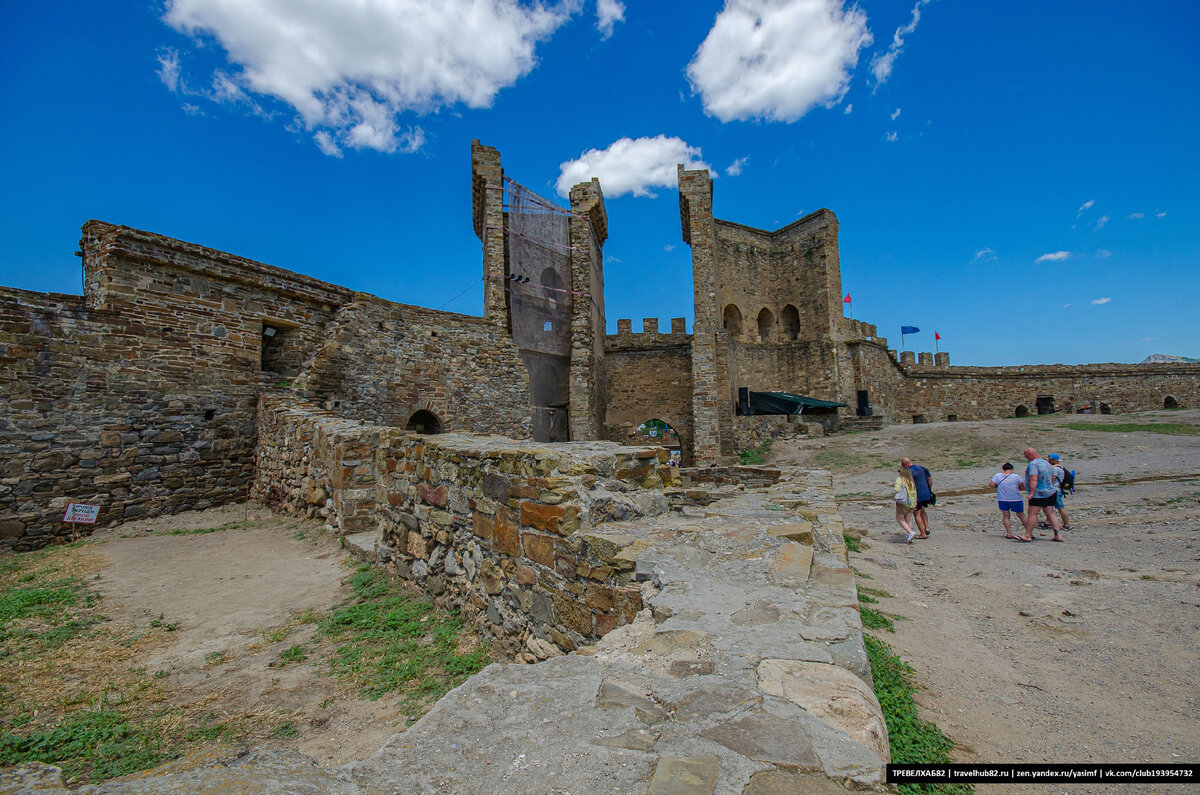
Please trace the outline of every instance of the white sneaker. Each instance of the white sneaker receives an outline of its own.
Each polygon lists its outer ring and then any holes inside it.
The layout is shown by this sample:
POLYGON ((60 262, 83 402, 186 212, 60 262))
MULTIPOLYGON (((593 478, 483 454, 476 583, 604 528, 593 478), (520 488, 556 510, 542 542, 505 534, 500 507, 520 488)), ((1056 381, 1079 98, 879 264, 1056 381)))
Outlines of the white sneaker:
POLYGON ((905 543, 910 543, 916 537, 917 533, 913 531, 909 531, 906 535, 905 543))

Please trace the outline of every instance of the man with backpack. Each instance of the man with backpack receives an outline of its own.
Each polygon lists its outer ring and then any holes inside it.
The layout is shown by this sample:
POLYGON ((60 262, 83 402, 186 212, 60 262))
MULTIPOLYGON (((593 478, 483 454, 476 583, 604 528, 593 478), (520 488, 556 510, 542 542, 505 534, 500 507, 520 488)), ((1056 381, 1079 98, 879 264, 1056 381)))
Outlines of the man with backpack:
POLYGON ((1052 480, 1057 490, 1055 507, 1060 519, 1061 529, 1069 531, 1068 516, 1064 501, 1066 495, 1074 492, 1074 472, 1066 469, 1059 454, 1053 453, 1047 456, 1052 469, 1052 480))

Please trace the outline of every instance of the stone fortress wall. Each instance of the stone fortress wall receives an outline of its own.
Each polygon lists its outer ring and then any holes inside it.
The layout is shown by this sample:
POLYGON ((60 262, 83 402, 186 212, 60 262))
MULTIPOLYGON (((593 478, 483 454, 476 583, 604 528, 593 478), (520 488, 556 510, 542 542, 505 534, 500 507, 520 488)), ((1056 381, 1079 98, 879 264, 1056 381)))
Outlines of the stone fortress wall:
POLYGON ((877 419, 898 422, 981 419, 1082 407, 1115 412, 1200 404, 1200 365, 1099 365, 984 368, 950 366, 948 354, 896 353, 869 323, 842 317, 838 222, 832 211, 819 210, 773 233, 718 219, 712 213, 713 182, 707 171, 678 170, 682 237, 692 247, 695 318, 691 335, 680 318, 665 332, 649 319, 638 334, 622 319, 614 336, 604 334, 603 245, 608 232, 602 192, 596 179, 573 187, 568 208, 544 207, 564 217, 570 253, 562 270, 572 299, 563 349, 549 356, 515 342, 506 198, 515 187, 504 175, 498 150, 473 143, 471 177, 474 231, 481 242, 485 295, 483 318, 401 305, 247 259, 143 231, 96 221, 85 224, 80 249, 84 274, 83 297, 0 289, 0 546, 17 549, 35 548, 72 532, 59 519, 67 501, 100 503, 100 524, 244 499, 254 467, 258 398, 284 390, 344 418, 413 430, 489 432, 520 439, 629 441, 631 432, 648 419, 664 419, 678 433, 685 466, 725 463, 736 450, 782 434, 817 431, 809 422, 735 415, 736 389, 781 390, 845 403, 840 419, 853 419, 862 391, 877 419))

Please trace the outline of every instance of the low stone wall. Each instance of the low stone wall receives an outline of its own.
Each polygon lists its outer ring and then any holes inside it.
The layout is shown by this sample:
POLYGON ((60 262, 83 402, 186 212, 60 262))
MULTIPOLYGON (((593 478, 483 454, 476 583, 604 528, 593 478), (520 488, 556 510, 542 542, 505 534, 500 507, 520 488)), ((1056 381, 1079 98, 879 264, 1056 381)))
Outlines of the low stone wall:
POLYGON ((537 659, 591 642, 630 620, 642 607, 632 560, 624 549, 594 532, 602 524, 665 513, 669 506, 662 490, 677 483, 678 469, 666 465, 667 453, 663 448, 627 447, 601 442, 543 446, 479 434, 418 435, 404 430, 347 420, 287 395, 264 396, 258 409, 258 444, 254 496, 277 511, 322 518, 338 534, 380 531, 383 557, 400 576, 411 580, 445 606, 458 609, 509 653, 537 659))
POLYGON ((797 437, 823 436, 830 427, 838 422, 838 417, 834 412, 810 417, 773 415, 735 416, 733 422, 734 446, 739 450, 745 450, 761 446, 764 442, 797 437))
POLYGON ((742 485, 747 487, 756 488, 772 485, 778 481, 782 472, 777 468, 742 466, 685 468, 679 470, 680 481, 684 487, 712 487, 732 485, 742 485))

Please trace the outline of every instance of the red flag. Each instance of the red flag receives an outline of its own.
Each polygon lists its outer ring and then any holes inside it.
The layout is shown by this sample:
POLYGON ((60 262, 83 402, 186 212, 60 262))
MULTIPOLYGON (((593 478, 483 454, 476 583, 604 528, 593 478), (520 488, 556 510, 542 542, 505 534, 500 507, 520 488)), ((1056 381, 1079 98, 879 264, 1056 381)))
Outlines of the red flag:
POLYGON ((847 304, 851 303, 851 297, 849 293, 847 293, 842 302, 847 304))
POLYGON ((940 334, 938 334, 935 330, 935 340, 940 340, 941 338, 940 334))

